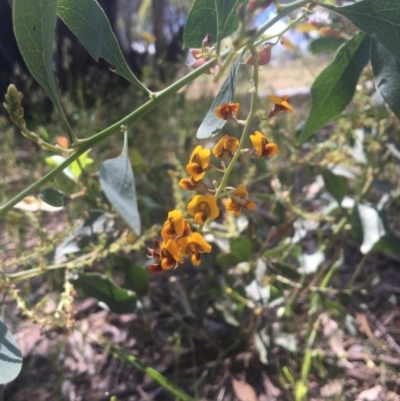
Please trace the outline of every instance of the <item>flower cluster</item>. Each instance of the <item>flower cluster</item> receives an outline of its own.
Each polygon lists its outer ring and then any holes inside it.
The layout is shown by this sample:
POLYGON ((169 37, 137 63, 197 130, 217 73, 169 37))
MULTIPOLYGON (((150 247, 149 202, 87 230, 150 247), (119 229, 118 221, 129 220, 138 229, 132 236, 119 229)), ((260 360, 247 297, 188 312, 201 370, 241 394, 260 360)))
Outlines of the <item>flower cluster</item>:
MULTIPOLYGON (((188 222, 184 217, 180 210, 174 210, 168 213, 168 217, 164 224, 161 234, 163 240, 161 245, 158 240, 154 240, 154 248, 147 248, 149 258, 154 258, 156 262, 148 265, 148 268, 151 273, 159 273, 165 270, 169 270, 174 268, 183 263, 184 256, 191 256, 191 261, 193 265, 199 265, 201 260, 200 255, 211 251, 211 246, 200 233, 195 232, 193 233, 188 222)), ((193 212, 197 209, 194 207, 193 212)), ((201 213, 200 209, 197 213, 201 213)))
MULTIPOLYGON (((175 268, 182 263, 185 257, 189 256, 193 265, 199 265, 201 261, 201 254, 211 252, 211 246, 201 234, 203 227, 207 221, 216 219, 220 213, 217 202, 217 198, 225 196, 223 202, 227 212, 239 216, 243 209, 254 210, 257 206, 249 197, 246 187, 242 185, 236 188, 222 187, 210 188, 202 181, 210 167, 228 176, 232 166, 225 168, 225 164, 221 162, 223 169, 219 169, 211 164, 211 154, 220 159, 233 159, 230 163, 235 163, 239 155, 241 144, 237 138, 224 135, 211 150, 198 145, 193 150, 186 167, 186 171, 189 177, 179 180, 179 187, 184 190, 201 192, 194 195, 188 204, 186 214, 190 216, 187 220, 181 210, 170 211, 161 231, 162 243, 154 239, 154 248, 148 248, 148 256, 155 259, 155 263, 151 263, 148 267, 150 272, 157 273, 175 268), (198 232, 192 232, 191 224, 198 224, 198 232)), ((277 154, 279 150, 277 144, 269 142, 261 132, 257 131, 249 137, 254 148, 246 151, 249 156, 268 157, 277 154)), ((238 121, 239 103, 223 103, 216 110, 216 116, 221 119, 238 121)), ((270 100, 274 101, 274 107, 269 116, 271 117, 282 111, 292 111, 287 95, 282 98, 271 95, 270 100)))

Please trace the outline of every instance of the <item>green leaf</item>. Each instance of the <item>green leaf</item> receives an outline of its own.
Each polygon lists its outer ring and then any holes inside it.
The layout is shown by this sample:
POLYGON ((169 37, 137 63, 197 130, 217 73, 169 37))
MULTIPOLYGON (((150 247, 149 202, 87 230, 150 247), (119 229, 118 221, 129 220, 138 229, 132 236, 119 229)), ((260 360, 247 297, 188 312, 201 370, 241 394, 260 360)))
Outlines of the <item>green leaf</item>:
POLYGON ((121 217, 134 232, 136 235, 140 235, 141 225, 137 202, 134 176, 128 155, 128 145, 127 132, 124 133, 124 146, 121 155, 116 158, 105 161, 101 166, 99 172, 100 183, 105 194, 109 201, 121 217))
POLYGON ((369 37, 365 37, 364 33, 359 33, 339 49, 332 62, 317 78, 311 87, 312 101, 311 111, 299 138, 300 143, 304 142, 333 118, 340 114, 352 100, 359 77, 369 59, 369 37))
POLYGON ((2 321, 0 321, 0 385, 7 383, 13 380, 17 377, 21 370, 23 361, 21 352, 19 348, 18 344, 10 332, 2 321))
POLYGON ((53 41, 54 37, 57 13, 57 0, 14 0, 13 5, 13 23, 15 36, 20 50, 26 64, 33 76, 48 94, 60 115, 64 116, 54 80, 52 55, 53 53, 53 41))
POLYGON ((57 12, 60 17, 84 46, 91 56, 97 61, 102 58, 115 67, 115 72, 146 91, 149 92, 133 73, 128 66, 123 56, 116 38, 112 30, 106 15, 96 0, 58 0, 57 12))
POLYGON ((388 105, 398 118, 400 118, 400 61, 394 56, 381 44, 375 40, 372 40, 371 47, 371 61, 376 81, 377 87, 388 105))
MULTIPOLYGON (((93 163, 95 161, 88 156, 89 150, 84 153, 78 158, 79 162, 76 160, 70 164, 72 165, 66 167, 63 171, 64 174, 73 181, 76 183, 82 172, 81 167, 84 168, 88 165, 93 163)), ((57 166, 64 162, 67 159, 61 155, 52 155, 45 159, 46 163, 51 166, 57 166)))
POLYGON ((73 176, 77 179, 79 178, 82 172, 82 169, 85 169, 86 166, 93 163, 94 161, 92 158, 88 157, 88 155, 90 151, 90 149, 84 153, 76 160, 70 165, 73 176))
POLYGON ((361 30, 374 38, 384 45, 386 49, 390 51, 395 56, 400 59, 400 49, 399 45, 400 41, 400 2, 397 0, 365 0, 343 7, 337 7, 324 4, 323 6, 344 16, 348 19, 361 30))
POLYGON ((114 282, 104 275, 97 273, 81 273, 74 282, 74 285, 82 290, 85 297, 92 297, 104 303, 113 312, 117 314, 134 313, 137 306, 137 295, 131 291, 121 288, 114 282))
POLYGON ((335 52, 344 42, 345 44, 345 39, 341 38, 342 37, 337 38, 333 37, 321 37, 314 40, 309 44, 309 48, 312 54, 317 54, 325 52, 335 52))
POLYGON ((347 191, 347 184, 346 179, 342 176, 334 174, 330 169, 324 169, 322 174, 327 192, 330 193, 339 204, 340 205, 347 191))
POLYGON ((148 290, 150 277, 149 273, 146 269, 139 265, 135 264, 127 258, 121 257, 118 260, 118 264, 121 268, 125 275, 124 287, 133 291, 139 296, 143 296, 147 294, 148 290))
POLYGON ((190 10, 185 23, 184 32, 184 48, 197 48, 201 47, 202 42, 207 34, 211 34, 211 40, 215 42, 217 38, 221 39, 233 33, 238 28, 238 20, 236 10, 239 0, 195 0, 190 10), (218 21, 220 28, 220 35, 218 35, 218 21))
POLYGON ((220 266, 225 267, 230 267, 235 266, 242 261, 236 254, 230 253, 221 253, 217 255, 216 260, 216 261, 220 266))
POLYGON ((236 86, 236 80, 237 74, 240 64, 242 57, 242 55, 237 58, 228 76, 224 82, 219 92, 213 102, 210 108, 203 121, 198 129, 197 134, 197 138, 204 139, 217 134, 225 126, 226 120, 218 118, 216 115, 216 111, 219 105, 232 102, 236 86))
POLYGON ((237 237, 239 238, 234 238, 230 240, 230 247, 231 253, 232 253, 237 256, 240 260, 241 261, 250 261, 252 256, 253 249, 253 245, 251 241, 248 239, 244 237, 237 237))
POLYGON ((48 204, 55 207, 60 207, 64 205, 64 194, 63 192, 53 188, 47 188, 41 191, 40 191, 39 195, 42 200, 48 204))

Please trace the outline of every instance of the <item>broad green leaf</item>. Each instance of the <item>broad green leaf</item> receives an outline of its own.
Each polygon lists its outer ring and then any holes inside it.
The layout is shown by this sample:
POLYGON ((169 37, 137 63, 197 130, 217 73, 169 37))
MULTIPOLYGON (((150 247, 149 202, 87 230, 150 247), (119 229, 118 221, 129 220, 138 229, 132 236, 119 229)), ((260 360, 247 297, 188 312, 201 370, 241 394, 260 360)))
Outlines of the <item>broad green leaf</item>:
POLYGON ((400 118, 400 61, 392 54, 380 43, 375 40, 372 40, 371 47, 371 61, 376 82, 377 87, 388 105, 398 118, 400 118))
POLYGON ((104 275, 97 273, 81 273, 75 281, 73 281, 74 285, 82 290, 85 297, 92 297, 102 302, 113 312, 119 314, 131 313, 135 312, 137 305, 137 297, 134 292, 121 288, 114 282, 104 275))
POLYGON ((16 341, 10 332, 2 321, 0 321, 0 385, 7 383, 13 380, 17 377, 21 370, 23 361, 21 352, 18 345, 16 341))
POLYGON ((371 36, 384 45, 386 49, 390 51, 395 56, 400 59, 400 49, 399 45, 400 41, 400 0, 364 0, 344 7, 337 7, 324 4, 323 6, 344 16, 347 18, 362 31, 371 36))
POLYGON ((220 41, 223 37, 226 25, 228 22, 238 24, 233 20, 237 19, 236 12, 236 8, 239 0, 226 0, 222 1, 218 0, 214 0, 215 5, 216 9, 217 23, 217 35, 216 39, 220 41), (229 20, 232 19, 232 21, 229 20))
POLYGON ((141 227, 140 217, 137 205, 137 201, 134 176, 128 155, 128 145, 127 132, 124 133, 124 146, 121 155, 116 158, 105 161, 101 166, 99 172, 100 183, 105 194, 109 201, 121 217, 134 232, 136 235, 140 235, 141 227))
POLYGON ((334 174, 330 169, 324 169, 322 174, 327 192, 331 194, 340 205, 345 196, 347 191, 347 184, 346 179, 342 176, 334 174))
POLYGON ((313 84, 311 89, 312 97, 312 104, 310 114, 300 135, 299 140, 301 143, 305 141, 332 119, 340 114, 345 109, 352 99, 360 75, 369 59, 369 54, 370 38, 365 36, 363 33, 359 33, 339 49, 332 62, 317 78, 313 84))
POLYGON ((39 195, 42 200, 48 204, 55 207, 60 207, 64 205, 64 194, 63 192, 53 188, 47 188, 41 191, 40 191, 39 195))
POLYGON ((237 256, 240 260, 241 261, 250 261, 251 259, 252 254, 253 250, 253 246, 252 242, 248 239, 244 237, 237 237, 239 238, 234 238, 230 240, 230 247, 231 253, 232 253, 237 256))
POLYGON ((53 42, 55 31, 57 12, 57 0, 14 0, 13 5, 13 23, 15 36, 21 53, 28 68, 34 77, 47 93, 60 115, 64 116, 54 80, 52 55, 53 53, 53 42))
POLYGON ((242 56, 239 56, 235 62, 228 76, 224 82, 218 94, 214 100, 212 104, 210 109, 206 115, 197 132, 197 138, 204 139, 217 134, 225 126, 226 120, 218 118, 216 115, 216 111, 219 105, 226 103, 231 103, 233 100, 233 96, 235 91, 237 74, 240 64, 242 56))
POLYGON ((321 37, 312 41, 309 46, 311 53, 316 54, 322 53, 325 52, 335 52, 345 41, 343 38, 339 37, 340 38, 330 37, 321 37))
POLYGON ((112 30, 106 15, 96 0, 58 0, 57 12, 60 17, 84 46, 91 56, 97 61, 102 58, 115 67, 115 72, 146 91, 149 92, 133 73, 128 66, 123 56, 116 38, 112 30))
POLYGON ((231 253, 221 253, 217 255, 216 260, 216 261, 220 266, 225 267, 230 267, 235 266, 242 261, 238 255, 231 253))
POLYGON ((193 4, 186 19, 184 30, 184 48, 197 48, 201 47, 202 42, 207 34, 211 34, 211 39, 214 43, 218 38, 221 39, 233 33, 238 28, 238 20, 236 11, 239 0, 194 0, 193 4), (220 35, 218 35, 218 22, 221 29, 220 35))
POLYGON ((139 265, 135 264, 130 260, 124 257, 120 257, 117 261, 118 265, 121 269, 124 274, 125 274, 124 287, 133 291, 139 296, 143 296, 147 294, 149 285, 150 276, 148 271, 143 267, 139 265))

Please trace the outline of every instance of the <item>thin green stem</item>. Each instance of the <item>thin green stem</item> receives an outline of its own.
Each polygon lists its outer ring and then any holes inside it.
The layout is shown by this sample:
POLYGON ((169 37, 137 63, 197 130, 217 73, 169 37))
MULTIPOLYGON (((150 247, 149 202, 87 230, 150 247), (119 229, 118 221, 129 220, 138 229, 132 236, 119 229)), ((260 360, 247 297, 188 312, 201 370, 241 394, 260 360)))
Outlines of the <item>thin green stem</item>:
POLYGON ((249 49, 252 55, 254 60, 253 79, 253 85, 252 92, 250 109, 242 134, 238 147, 237 151, 226 169, 223 177, 220 184, 217 189, 215 195, 217 199, 223 191, 224 191, 231 172, 239 157, 244 146, 244 144, 249 134, 251 125, 256 112, 257 98, 258 84, 259 74, 258 57, 256 49, 253 44, 248 44, 249 49))

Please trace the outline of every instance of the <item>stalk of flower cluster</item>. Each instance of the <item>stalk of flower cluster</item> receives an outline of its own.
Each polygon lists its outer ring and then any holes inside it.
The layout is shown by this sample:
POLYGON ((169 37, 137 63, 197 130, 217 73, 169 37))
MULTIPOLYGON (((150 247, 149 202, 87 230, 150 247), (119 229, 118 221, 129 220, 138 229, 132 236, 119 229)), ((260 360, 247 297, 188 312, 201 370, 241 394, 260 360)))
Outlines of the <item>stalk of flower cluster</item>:
POLYGON ((224 172, 224 175, 215 193, 215 197, 218 198, 225 189, 231 172, 238 159, 243 148, 244 144, 250 133, 251 124, 256 113, 257 100, 258 94, 259 68, 257 51, 254 45, 251 42, 248 47, 254 59, 253 74, 252 81, 253 79, 253 87, 251 91, 252 93, 251 99, 250 110, 247 118, 245 124, 237 150, 224 172))

